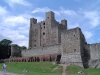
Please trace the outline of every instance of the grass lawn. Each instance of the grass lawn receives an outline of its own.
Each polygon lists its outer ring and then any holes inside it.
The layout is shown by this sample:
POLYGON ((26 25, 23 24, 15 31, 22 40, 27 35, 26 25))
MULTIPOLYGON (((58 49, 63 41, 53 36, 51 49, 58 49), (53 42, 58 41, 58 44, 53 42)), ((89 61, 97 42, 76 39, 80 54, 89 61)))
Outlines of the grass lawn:
MULTIPOLYGON (((58 69, 53 72, 52 71, 54 68, 58 66, 59 65, 52 63, 54 62, 9 62, 11 63, 6 63, 7 65, 7 71, 10 72, 21 74, 30 75, 61 75, 62 73, 62 66, 59 66, 58 69), (29 72, 25 73, 27 72, 23 72, 24 68, 25 70, 29 70, 29 72)), ((92 68, 85 69, 74 65, 72 66, 67 66, 66 72, 68 73, 65 75, 100 75, 100 69, 96 69, 92 68), (78 74, 79 71, 82 71, 83 73, 78 74)), ((4 65, 0 63, 0 70, 2 70, 2 65, 4 65)))
MULTIPOLYGON (((61 75, 62 69, 62 67, 61 66, 57 67, 59 68, 53 72, 52 71, 52 70, 59 65, 56 64, 51 63, 53 62, 9 62, 11 63, 6 63, 7 65, 7 71, 10 72, 21 74, 30 75, 61 75), (25 73, 27 72, 23 72, 24 68, 25 70, 29 70, 29 72, 25 73)), ((0 64, 0 70, 2 70, 2 65, 4 64, 0 64)))
POLYGON ((100 69, 91 68, 85 69, 74 65, 72 66, 67 66, 66 72, 67 70, 67 75, 100 75, 100 69), (78 74, 79 71, 82 71, 82 73, 78 74))

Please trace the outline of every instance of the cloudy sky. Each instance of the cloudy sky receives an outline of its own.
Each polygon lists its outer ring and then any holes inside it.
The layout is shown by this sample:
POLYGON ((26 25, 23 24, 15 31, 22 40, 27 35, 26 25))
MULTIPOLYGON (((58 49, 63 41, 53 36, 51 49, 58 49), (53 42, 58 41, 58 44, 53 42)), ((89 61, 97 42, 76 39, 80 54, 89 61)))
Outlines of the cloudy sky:
POLYGON ((18 44, 18 45, 22 46, 24 45, 28 47, 28 43, 29 29, 29 19, 33 17, 37 19, 39 21, 37 22, 44 20, 45 18, 45 12, 50 11, 54 11, 55 13, 56 20, 60 22, 61 19, 66 19, 68 22, 68 29, 74 28, 76 27, 80 27, 82 31, 85 36, 88 43, 96 43, 100 42, 100 0, 0 0, 0 40, 5 39, 5 38, 8 39, 12 40, 14 44, 18 44))

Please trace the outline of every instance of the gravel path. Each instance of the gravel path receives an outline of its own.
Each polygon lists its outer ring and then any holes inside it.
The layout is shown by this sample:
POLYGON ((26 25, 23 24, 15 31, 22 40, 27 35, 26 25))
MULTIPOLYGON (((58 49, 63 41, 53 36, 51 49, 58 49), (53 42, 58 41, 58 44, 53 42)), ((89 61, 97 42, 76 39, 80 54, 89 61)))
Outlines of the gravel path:
POLYGON ((24 75, 22 74, 21 74, 9 73, 8 72, 4 73, 5 72, 0 71, 0 75, 24 75))

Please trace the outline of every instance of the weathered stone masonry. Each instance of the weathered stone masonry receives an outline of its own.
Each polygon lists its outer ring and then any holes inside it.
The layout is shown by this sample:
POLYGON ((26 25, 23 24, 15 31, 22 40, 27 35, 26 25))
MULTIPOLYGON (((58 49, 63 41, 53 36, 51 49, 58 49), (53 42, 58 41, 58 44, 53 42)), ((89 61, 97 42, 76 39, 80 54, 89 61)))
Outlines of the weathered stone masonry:
MULTIPOLYGON (((82 66, 86 68, 91 67, 95 67, 99 68, 100 66, 100 43, 96 44, 87 44, 87 43, 83 34, 80 28, 79 27, 72 29, 68 29, 67 26, 67 20, 61 20, 61 23, 57 22, 55 19, 55 14, 51 11, 46 13, 46 19, 44 21, 38 22, 37 23, 37 19, 33 18, 30 19, 30 23, 29 38, 29 48, 26 50, 21 51, 21 53, 17 52, 20 55, 20 53, 22 57, 17 59, 18 58, 12 58, 7 61, 18 61, 24 62, 28 61, 29 62, 33 62, 47 60, 47 61, 51 60, 56 61, 62 63, 70 64, 74 64, 80 66, 82 66)), ((12 57, 14 57, 14 52, 16 55, 16 49, 13 45, 12 52, 12 57)))

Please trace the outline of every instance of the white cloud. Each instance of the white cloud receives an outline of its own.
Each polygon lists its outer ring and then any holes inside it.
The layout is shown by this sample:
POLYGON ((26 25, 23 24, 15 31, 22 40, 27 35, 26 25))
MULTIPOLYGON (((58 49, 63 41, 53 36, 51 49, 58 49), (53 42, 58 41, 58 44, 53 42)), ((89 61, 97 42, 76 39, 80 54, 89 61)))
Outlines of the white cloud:
POLYGON ((42 13, 50 11, 52 11, 57 15, 63 15, 61 14, 66 15, 71 15, 69 16, 73 15, 76 15, 76 12, 72 10, 68 10, 63 8, 64 7, 59 8, 61 9, 57 11, 58 10, 54 10, 47 7, 41 7, 43 8, 38 8, 34 9, 31 13, 35 14, 36 13, 42 13))
POLYGON ((83 31, 84 35, 85 35, 86 39, 90 39, 93 35, 93 33, 89 31, 83 31))
POLYGON ((28 36, 29 28, 29 24, 30 20, 29 22, 29 16, 25 14, 14 16, 16 15, 5 14, 5 15, 0 18, 4 20, 0 20, 0 32, 1 30, 0 35, 0 40, 7 38, 5 39, 10 39, 10 40, 14 42, 12 43, 15 43, 21 46, 23 46, 23 45, 28 47, 28 36))
POLYGON ((11 40, 12 41, 14 41, 12 42, 20 45, 23 46, 23 45, 27 46, 28 44, 27 45, 28 40, 28 37, 20 33, 20 31, 6 28, 2 31, 4 33, 0 33, 3 37, 11 40), (25 43, 26 40, 27 42, 25 43), (20 42, 19 43, 19 41, 20 41, 20 42), (23 43, 24 41, 24 44, 23 43))
POLYGON ((60 13, 66 15, 71 15, 69 16, 73 15, 76 15, 76 12, 72 10, 68 10, 61 7, 61 9, 60 13))
POLYGON ((36 16, 35 18, 36 18, 38 22, 45 20, 44 19, 44 18, 36 16))
POLYGON ((69 28, 74 28, 79 27, 79 24, 77 22, 76 24, 70 25, 69 24, 69 28))
POLYGON ((5 16, 3 15, 8 14, 8 10, 7 12, 6 8, 2 7, 1 5, 0 7, 0 16, 5 16))
POLYGON ((5 18, 4 23, 9 24, 7 25, 14 26, 24 24, 29 24, 29 20, 24 17, 20 15, 18 16, 7 16, 9 17, 5 18))
POLYGON ((8 6, 14 7, 14 5, 18 4, 22 5, 29 6, 32 4, 30 3, 25 0, 6 0, 6 2, 10 5, 8 6))
POLYGON ((38 8, 34 9, 31 13, 35 14, 36 13, 44 13, 49 11, 53 11, 56 15, 60 15, 60 12, 55 10, 53 10, 47 7, 41 7, 43 8, 38 8))
POLYGON ((42 11, 42 13, 52 10, 47 7, 42 7, 44 8, 37 8, 32 11, 33 15, 35 13, 41 13, 42 11))
POLYGON ((1 34, 4 36, 10 38, 12 38, 12 40, 22 40, 26 37, 22 35, 16 30, 8 29, 6 29, 2 32, 5 32, 1 34), (12 37, 12 35, 13 35, 13 36, 12 37))
POLYGON ((84 12, 84 15, 85 19, 89 19, 90 21, 89 22, 92 27, 95 27, 99 25, 100 23, 100 16, 99 18, 100 14, 98 12, 94 11, 88 11, 84 12))

